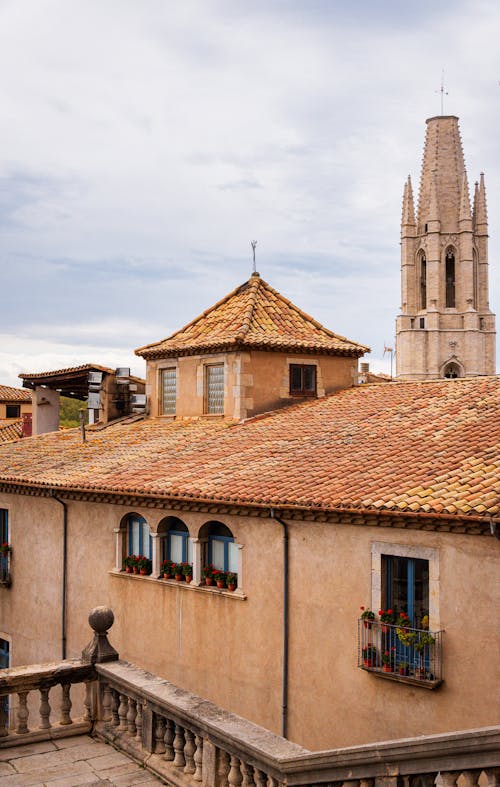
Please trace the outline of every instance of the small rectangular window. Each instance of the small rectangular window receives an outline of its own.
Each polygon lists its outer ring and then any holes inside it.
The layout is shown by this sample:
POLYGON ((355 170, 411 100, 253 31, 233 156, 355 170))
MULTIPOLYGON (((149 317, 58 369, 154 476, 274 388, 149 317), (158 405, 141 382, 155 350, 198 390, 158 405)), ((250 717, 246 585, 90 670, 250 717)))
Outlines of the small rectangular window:
POLYGON ((314 396, 316 393, 316 365, 308 365, 290 364, 290 394, 294 395, 309 396, 314 396))
POLYGON ((176 368, 162 370, 162 413, 165 415, 176 415, 176 368))
POLYGON ((20 405, 6 405, 6 418, 20 418, 20 412, 21 410, 20 405))
POLYGON ((208 414, 224 414, 224 364, 215 364, 206 366, 205 375, 205 412, 208 414))
POLYGON ((420 319, 419 317, 419 325, 420 329, 425 329, 425 318, 421 317, 420 319))

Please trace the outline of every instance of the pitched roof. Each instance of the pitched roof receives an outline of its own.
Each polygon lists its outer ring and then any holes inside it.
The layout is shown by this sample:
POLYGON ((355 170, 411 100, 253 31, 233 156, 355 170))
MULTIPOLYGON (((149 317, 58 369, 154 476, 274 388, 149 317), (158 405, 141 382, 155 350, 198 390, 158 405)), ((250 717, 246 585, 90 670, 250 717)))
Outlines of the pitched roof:
POLYGON ((0 419, 0 443, 7 442, 20 439, 22 436, 22 419, 0 419))
POLYGON ((359 357, 370 349, 333 333, 301 310, 254 273, 251 278, 194 320, 168 338, 137 349, 136 354, 148 359, 204 352, 221 351, 241 347, 272 350, 299 351, 359 357))
POLYGON ((82 443, 78 429, 39 436, 0 446, 0 481, 71 490, 144 495, 154 498, 251 506, 297 507, 301 509, 381 511, 489 517, 500 514, 500 377, 479 377, 467 379, 360 386, 239 423, 199 419, 191 421, 144 420, 88 433, 87 441, 82 443))
POLYGON ((31 393, 25 390, 4 385, 0 385, 0 402, 31 402, 31 393))
POLYGON ((110 368, 99 365, 91 364, 84 364, 78 366, 65 368, 57 370, 34 373, 21 373, 18 375, 21 379, 32 380, 30 379, 47 378, 57 376, 69 375, 75 372, 92 371, 102 371, 110 374, 114 374, 114 370, 110 368))

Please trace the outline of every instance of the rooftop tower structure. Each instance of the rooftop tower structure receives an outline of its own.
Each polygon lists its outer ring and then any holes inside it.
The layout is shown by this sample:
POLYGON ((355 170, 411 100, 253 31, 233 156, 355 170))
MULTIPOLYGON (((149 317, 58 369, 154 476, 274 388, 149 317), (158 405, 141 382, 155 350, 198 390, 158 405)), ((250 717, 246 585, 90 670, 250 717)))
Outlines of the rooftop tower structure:
POLYGON ((411 380, 495 374, 495 316, 488 306, 488 229, 484 175, 476 182, 472 209, 457 117, 442 115, 428 119, 420 183, 418 209, 416 213, 410 176, 404 186, 401 232, 401 311, 396 321, 396 373, 398 378, 411 380))

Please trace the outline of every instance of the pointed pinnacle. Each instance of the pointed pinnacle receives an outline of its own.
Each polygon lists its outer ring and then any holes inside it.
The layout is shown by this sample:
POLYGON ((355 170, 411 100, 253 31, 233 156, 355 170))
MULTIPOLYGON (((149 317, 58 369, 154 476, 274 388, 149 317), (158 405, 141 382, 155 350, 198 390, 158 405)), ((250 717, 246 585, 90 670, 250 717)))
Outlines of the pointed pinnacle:
POLYGON ((477 200, 475 222, 477 227, 483 225, 486 229, 488 221, 487 216, 486 196, 484 178, 484 173, 480 173, 480 181, 477 200))
POLYGON ((409 175, 404 187, 403 202, 402 225, 416 226, 412 186, 410 176, 409 175))
POLYGON ((461 198, 460 202, 459 219, 460 222, 465 221, 470 221, 471 219, 470 201, 469 194, 467 177, 465 171, 464 172, 462 181, 461 198))
POLYGON ((473 206, 473 222, 474 226, 475 226, 477 218, 477 209, 479 197, 479 185, 478 181, 475 181, 474 197, 473 206))

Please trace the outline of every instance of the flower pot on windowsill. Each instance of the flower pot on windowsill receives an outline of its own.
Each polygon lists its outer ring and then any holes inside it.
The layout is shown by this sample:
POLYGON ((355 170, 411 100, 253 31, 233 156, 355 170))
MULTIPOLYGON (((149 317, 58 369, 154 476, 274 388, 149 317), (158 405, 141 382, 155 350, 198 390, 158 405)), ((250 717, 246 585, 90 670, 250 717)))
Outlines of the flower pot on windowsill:
POLYGON ((142 576, 148 575, 148 569, 142 568, 139 571, 140 575, 144 575, 142 576))
POLYGON ((175 580, 179 582, 183 580, 183 574, 175 574, 175 580))
POLYGON ((236 588, 236 585, 234 584, 229 584, 228 583, 227 588, 229 591, 234 592, 236 588))
POLYGON ((383 664, 383 671, 387 673, 389 673, 393 672, 393 670, 390 664, 383 664))
POLYGON ((426 672, 425 668, 421 667, 417 667, 415 670, 415 677, 420 680, 424 680, 426 677, 426 672))
POLYGON ((139 572, 139 571, 138 567, 134 566, 133 569, 133 574, 138 574, 139 572))
POLYGON ((216 582, 217 588, 222 589, 224 589, 225 588, 225 584, 224 580, 217 580, 216 582))
POLYGON ((367 668, 372 668, 374 665, 374 663, 373 659, 363 659, 363 666, 367 668))
POLYGON ((192 579, 192 575, 185 575, 185 580, 187 584, 191 583, 192 579))
POLYGON ((126 566, 125 569, 125 573, 129 574, 132 573, 132 570, 130 566, 126 566))
POLYGON ((205 577, 205 585, 207 586, 211 586, 213 583, 212 577, 205 577))
POLYGON ((170 575, 169 573, 165 573, 164 572, 163 577, 165 580, 170 579, 170 575))

